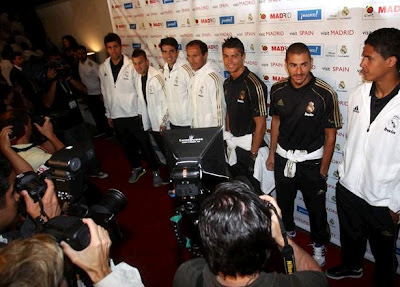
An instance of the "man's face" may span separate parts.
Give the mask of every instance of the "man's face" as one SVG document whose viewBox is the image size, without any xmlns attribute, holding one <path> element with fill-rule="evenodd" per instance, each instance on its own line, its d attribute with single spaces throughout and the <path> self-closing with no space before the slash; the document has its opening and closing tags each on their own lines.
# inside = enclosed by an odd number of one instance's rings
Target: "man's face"
<svg viewBox="0 0 400 287">
<path fill-rule="evenodd" d="M 144 59 L 146 58 L 142 55 L 141 56 L 133 58 L 132 59 L 133 64 L 136 71 L 141 75 L 146 75 L 148 71 L 149 67 L 149 63 L 148 59 Z"/>
<path fill-rule="evenodd" d="M 15 191 L 14 190 L 14 185 L 15 175 L 13 172 L 9 178 L 9 187 L 6 193 L 5 198 L 5 206 L 1 208 L 0 209 L 0 229 L 4 229 L 5 230 L 15 219 L 17 215 L 18 209 L 18 205 L 20 198 L 19 194 Z M 4 230 L 0 230 L 0 232 L 2 231 Z"/>
<path fill-rule="evenodd" d="M 14 65 L 18 67 L 22 67 L 22 65 L 24 61 L 23 57 L 21 56 L 15 56 L 15 59 L 13 61 Z"/>
<path fill-rule="evenodd" d="M 85 50 L 83 49 L 77 49 L 77 50 L 76 54 L 79 60 L 79 61 L 83 62 L 87 59 L 87 55 Z"/>
<path fill-rule="evenodd" d="M 375 50 L 373 46 L 366 44 L 363 49 L 362 58 L 360 65 L 362 69 L 361 72 L 363 76 L 365 81 L 378 81 L 382 79 L 387 76 L 391 72 L 390 63 L 390 57 L 385 59 Z"/>
<path fill-rule="evenodd" d="M 187 59 L 190 64 L 192 69 L 195 71 L 199 70 L 200 69 L 206 64 L 207 60 L 208 53 L 205 53 L 205 55 L 202 55 L 200 47 L 198 45 L 195 45 L 187 47 L 186 51 L 187 55 Z"/>
<path fill-rule="evenodd" d="M 177 60 L 179 52 L 178 51 L 175 47 L 168 45 L 163 45 L 161 48 L 162 56 L 165 61 L 168 65 L 169 67 L 173 67 L 173 66 Z"/>
<path fill-rule="evenodd" d="M 311 71 L 313 61 L 312 60 L 307 53 L 295 54 L 296 53 L 291 53 L 287 55 L 286 64 L 287 68 L 290 78 L 291 83 L 295 88 L 299 88 L 307 84 L 311 78 L 310 69 Z"/>
<path fill-rule="evenodd" d="M 106 45 L 106 50 L 108 54 L 112 60 L 117 60 L 121 59 L 122 55 L 121 50 L 121 46 L 118 42 L 114 41 L 112 42 L 108 42 Z"/>
<path fill-rule="evenodd" d="M 246 56 L 246 54 L 241 54 L 239 49 L 237 48 L 224 48 L 223 51 L 223 57 L 224 65 L 227 70 L 231 75 L 241 71 L 244 67 L 244 63 Z"/>
</svg>

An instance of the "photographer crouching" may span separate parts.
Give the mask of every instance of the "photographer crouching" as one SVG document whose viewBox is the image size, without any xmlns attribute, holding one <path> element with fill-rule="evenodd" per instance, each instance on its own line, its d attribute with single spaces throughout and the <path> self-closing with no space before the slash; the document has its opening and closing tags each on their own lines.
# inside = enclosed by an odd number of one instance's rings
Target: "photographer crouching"
<svg viewBox="0 0 400 287">
<path fill-rule="evenodd" d="M 249 286 L 253 287 L 262 286 L 293 286 L 322 287 L 328 286 L 327 280 L 316 261 L 306 252 L 287 236 L 280 218 L 281 212 L 274 198 L 265 194 L 259 198 L 244 182 L 235 181 L 219 184 L 211 195 L 203 201 L 199 217 L 199 229 L 205 256 L 205 258 L 196 258 L 183 263 L 176 272 L 173 283 L 173 287 L 190 287 L 213 286 L 217 287 L 226 286 Z M 268 273 L 263 270 L 269 256 L 271 249 L 276 243 L 284 258 L 286 274 Z"/>
<path fill-rule="evenodd" d="M 90 232 L 90 243 L 87 248 L 81 251 L 77 251 L 71 248 L 66 242 L 62 241 L 59 246 L 51 236 L 44 234 L 39 234 L 27 239 L 17 240 L 0 250 L 0 286 L 9 286 L 12 284 L 20 286 L 35 286 L 52 287 L 67 286 L 64 277 L 64 258 L 63 253 L 76 265 L 86 272 L 95 287 L 108 287 L 112 286 L 125 287 L 131 286 L 140 287 L 144 286 L 141 280 L 140 274 L 138 270 L 123 262 L 115 266 L 109 257 L 111 241 L 107 231 L 100 226 L 95 224 L 92 219 L 82 219 L 83 223 L 87 224 Z"/>
</svg>

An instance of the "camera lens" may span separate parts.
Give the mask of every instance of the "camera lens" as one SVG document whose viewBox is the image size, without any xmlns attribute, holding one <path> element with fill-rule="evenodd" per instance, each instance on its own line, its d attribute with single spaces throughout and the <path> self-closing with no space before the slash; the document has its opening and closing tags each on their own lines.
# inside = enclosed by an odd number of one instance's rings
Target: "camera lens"
<svg viewBox="0 0 400 287">
<path fill-rule="evenodd" d="M 109 189 L 107 192 L 102 198 L 99 203 L 98 203 L 94 206 L 92 206 L 92 209 L 94 209 L 99 212 L 105 212 L 116 215 L 117 214 L 127 205 L 127 200 L 124 194 L 120 191 L 116 189 Z"/>
</svg>

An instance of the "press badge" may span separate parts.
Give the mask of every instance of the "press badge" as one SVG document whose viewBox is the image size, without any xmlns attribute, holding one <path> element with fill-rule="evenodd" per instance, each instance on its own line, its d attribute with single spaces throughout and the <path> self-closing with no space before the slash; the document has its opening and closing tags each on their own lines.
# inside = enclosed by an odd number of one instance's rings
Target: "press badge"
<svg viewBox="0 0 400 287">
<path fill-rule="evenodd" d="M 73 100 L 69 102 L 69 105 L 70 109 L 73 109 L 77 107 L 77 104 L 75 100 Z"/>
</svg>

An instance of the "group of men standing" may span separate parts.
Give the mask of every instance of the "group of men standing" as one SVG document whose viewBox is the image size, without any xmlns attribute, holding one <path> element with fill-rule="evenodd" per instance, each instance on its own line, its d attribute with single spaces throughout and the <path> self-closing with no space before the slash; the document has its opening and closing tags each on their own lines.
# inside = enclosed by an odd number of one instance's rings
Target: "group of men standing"
<svg viewBox="0 0 400 287">
<path fill-rule="evenodd" d="M 260 192 L 259 184 L 253 176 L 255 160 L 261 147 L 267 146 L 264 140 L 266 129 L 267 105 L 267 89 L 264 83 L 245 66 L 246 55 L 243 44 L 237 37 L 227 38 L 222 45 L 223 62 L 230 75 L 223 83 L 218 68 L 207 59 L 207 45 L 199 40 L 193 40 L 186 45 L 187 60 L 180 57 L 177 40 L 169 37 L 162 39 L 159 46 L 165 63 L 163 72 L 151 67 L 144 50 L 134 50 L 132 60 L 122 54 L 120 37 L 110 32 L 104 40 L 109 57 L 100 67 L 99 74 L 107 119 L 124 147 L 133 169 L 129 182 L 136 182 L 145 172 L 140 163 L 138 149 L 142 151 L 150 168 L 156 176 L 158 172 L 158 163 L 149 143 L 149 135 L 146 131 L 151 131 L 158 145 L 163 149 L 162 133 L 165 129 L 194 128 L 224 126 L 224 138 L 227 143 L 227 157 L 232 177 L 245 176 L 256 192 Z M 395 253 L 400 207 L 398 146 L 396 142 L 400 126 L 400 116 L 396 110 L 400 85 L 400 31 L 393 28 L 384 28 L 371 33 L 365 43 L 361 65 L 365 81 L 371 82 L 360 85 L 350 96 L 347 121 L 347 142 L 344 152 L 344 158 L 339 167 L 340 179 L 337 186 L 337 200 L 342 249 L 342 265 L 327 270 L 327 276 L 334 279 L 362 276 L 362 261 L 368 238 L 376 261 L 375 283 L 394 287 L 396 263 Z M 295 237 L 296 233 L 293 215 L 294 201 L 297 191 L 301 190 L 310 218 L 311 239 L 313 243 L 314 258 L 321 267 L 325 264 L 325 244 L 329 242 L 330 236 L 325 203 L 328 172 L 334 149 L 337 129 L 342 128 L 342 118 L 339 110 L 337 94 L 328 84 L 311 73 L 313 62 L 308 47 L 302 43 L 294 43 L 287 48 L 285 62 L 289 77 L 274 84 L 270 93 L 271 138 L 266 168 L 274 171 L 278 204 L 282 209 L 283 221 L 290 237 Z M 161 179 L 152 183 L 162 183 Z"/>
</svg>

